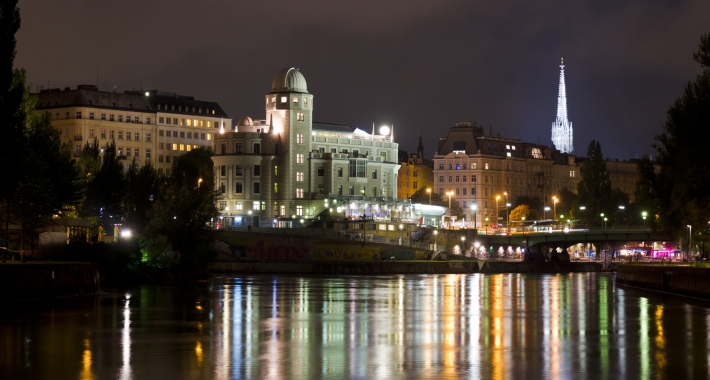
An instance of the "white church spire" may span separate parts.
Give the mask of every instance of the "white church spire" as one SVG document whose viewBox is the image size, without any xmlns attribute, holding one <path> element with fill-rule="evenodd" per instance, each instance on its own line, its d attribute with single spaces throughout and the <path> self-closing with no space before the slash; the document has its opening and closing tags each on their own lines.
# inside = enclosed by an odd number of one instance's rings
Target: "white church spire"
<svg viewBox="0 0 710 380">
<path fill-rule="evenodd" d="M 556 149 L 563 153 L 573 154 L 573 132 L 572 123 L 568 120 L 567 105 L 566 90 L 564 72 L 564 62 L 562 57 L 560 68 L 560 73 L 558 101 L 556 121 L 552 123 L 552 141 Z"/>
</svg>

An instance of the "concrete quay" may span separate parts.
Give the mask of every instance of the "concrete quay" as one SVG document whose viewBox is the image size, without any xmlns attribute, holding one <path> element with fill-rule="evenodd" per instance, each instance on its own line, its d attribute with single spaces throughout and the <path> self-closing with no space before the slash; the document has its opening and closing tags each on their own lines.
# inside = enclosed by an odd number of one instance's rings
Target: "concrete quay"
<svg viewBox="0 0 710 380">
<path fill-rule="evenodd" d="M 710 268 L 700 267 L 695 267 L 690 264 L 672 264 L 668 265 L 656 264 L 616 264 L 617 273 L 616 283 L 623 286 L 630 286 L 660 292 L 703 299 L 710 300 Z"/>
</svg>

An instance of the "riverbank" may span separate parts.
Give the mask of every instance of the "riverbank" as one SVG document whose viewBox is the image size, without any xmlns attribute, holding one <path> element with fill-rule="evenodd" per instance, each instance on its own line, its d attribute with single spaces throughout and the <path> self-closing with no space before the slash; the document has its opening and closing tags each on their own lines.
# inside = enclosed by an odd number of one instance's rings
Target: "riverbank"
<svg viewBox="0 0 710 380">
<path fill-rule="evenodd" d="M 49 262 L 31 263 L 9 263 L 0 265 L 0 286 L 3 290 L 0 294 L 0 301 L 14 301 L 84 296 L 98 294 L 100 289 L 99 267 L 90 263 L 55 263 Z"/>
<path fill-rule="evenodd" d="M 617 274 L 616 283 L 623 286 L 630 286 L 648 290 L 683 296 L 687 296 L 701 299 L 710 300 L 710 268 L 694 267 L 689 264 L 676 264 L 670 265 L 648 264 L 616 264 Z"/>
<path fill-rule="evenodd" d="M 549 273 L 596 272 L 601 271 L 601 265 L 596 263 L 560 262 L 556 263 L 544 262 L 515 262 L 464 260 L 458 261 L 390 261 L 371 260 L 369 261 L 330 261 L 272 262 L 238 262 L 228 261 L 218 262 L 210 266 L 210 272 L 214 273 L 255 274 L 303 274 L 326 275 L 354 274 L 367 275 L 394 274 L 453 274 L 476 273 Z"/>
</svg>

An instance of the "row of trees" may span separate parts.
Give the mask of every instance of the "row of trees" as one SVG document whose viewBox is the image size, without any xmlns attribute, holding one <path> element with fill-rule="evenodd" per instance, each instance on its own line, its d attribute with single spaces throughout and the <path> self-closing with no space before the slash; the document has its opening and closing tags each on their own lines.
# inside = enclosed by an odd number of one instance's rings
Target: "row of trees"
<svg viewBox="0 0 710 380">
<path fill-rule="evenodd" d="M 43 226 L 58 216 L 87 218 L 93 221 L 92 239 L 97 241 L 101 231 L 112 231 L 117 224 L 136 233 L 133 239 L 136 249 L 128 253 L 135 256 L 134 265 L 138 267 L 172 267 L 187 276 L 202 271 L 214 256 L 209 247 L 213 240 L 210 223 L 218 214 L 216 207 L 211 152 L 201 149 L 191 151 L 176 160 L 169 176 L 161 175 L 149 162 L 144 165 L 134 162 L 127 167 L 116 155 L 116 148 L 113 142 L 101 147 L 96 139 L 86 144 L 78 160 L 73 160 L 69 145 L 61 145 L 60 131 L 52 127 L 49 115 L 35 110 L 37 98 L 29 92 L 24 70 L 13 68 L 16 49 L 15 35 L 21 25 L 17 0 L 0 1 L 0 126 L 3 136 L 0 140 L 0 216 L 4 228 L 2 261 L 6 260 L 10 225 L 20 225 L 19 249 L 24 250 L 30 247 L 37 227 Z"/>
</svg>

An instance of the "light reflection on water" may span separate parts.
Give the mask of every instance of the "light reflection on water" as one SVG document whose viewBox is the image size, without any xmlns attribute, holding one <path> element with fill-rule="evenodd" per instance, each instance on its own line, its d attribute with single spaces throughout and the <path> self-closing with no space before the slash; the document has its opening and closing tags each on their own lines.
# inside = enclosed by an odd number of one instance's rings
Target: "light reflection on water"
<svg viewBox="0 0 710 380">
<path fill-rule="evenodd" d="M 391 378 L 561 378 L 706 378 L 710 376 L 710 304 L 615 287 L 613 275 L 595 274 L 545 275 L 472 275 L 306 277 L 288 276 L 214 278 L 204 286 L 188 288 L 145 286 L 120 293 L 106 292 L 97 299 L 18 308 L 0 315 L 0 373 L 9 378 L 110 378 L 131 379 L 154 378 L 222 379 Z"/>
</svg>

